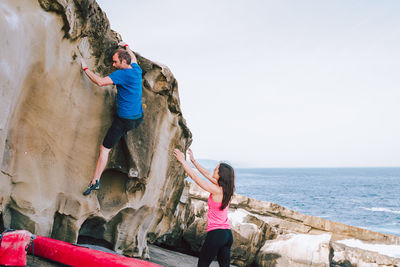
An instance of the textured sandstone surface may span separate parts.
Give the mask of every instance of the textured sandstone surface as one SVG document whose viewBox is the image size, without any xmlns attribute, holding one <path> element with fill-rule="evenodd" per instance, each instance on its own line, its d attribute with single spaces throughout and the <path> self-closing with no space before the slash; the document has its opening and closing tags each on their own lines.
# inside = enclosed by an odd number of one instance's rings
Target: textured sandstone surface
<svg viewBox="0 0 400 267">
<path fill-rule="evenodd" d="M 400 245 L 400 237 L 373 232 L 368 230 L 346 225 L 312 216 L 301 214 L 273 203 L 260 201 L 236 194 L 230 204 L 229 218 L 234 238 L 234 243 L 232 247 L 232 263 L 241 266 L 348 266 L 364 267 L 369 266 L 399 266 L 400 259 L 396 259 L 374 252 L 349 247 L 336 242 L 345 239 L 355 239 L 374 244 L 385 244 Z M 187 182 L 176 211 L 176 224 L 171 226 L 171 230 L 158 238 L 155 243 L 166 247 L 170 246 L 183 251 L 188 247 L 191 253 L 199 251 L 206 235 L 206 217 L 208 193 L 201 189 L 194 183 Z"/>
<path fill-rule="evenodd" d="M 94 0 L 5 0 L 0 2 L 0 93 L 0 175 L 1 221 L 7 227 L 29 230 L 34 233 L 74 243 L 81 236 L 89 236 L 109 243 L 117 251 L 129 256 L 148 257 L 147 236 L 149 232 L 161 234 L 172 219 L 176 205 L 184 186 L 183 179 L 184 173 L 172 156 L 172 148 L 186 149 L 191 143 L 191 135 L 181 114 L 176 80 L 167 67 L 152 62 L 138 55 L 139 64 L 143 70 L 143 102 L 147 105 L 144 123 L 130 133 L 113 149 L 108 166 L 101 180 L 101 190 L 85 198 L 82 193 L 92 177 L 98 153 L 98 149 L 115 113 L 115 97 L 116 91 L 114 87 L 97 87 L 81 72 L 79 58 L 84 56 L 91 69 L 105 76 L 112 72 L 111 55 L 121 37 L 110 29 L 108 20 Z"/>
</svg>

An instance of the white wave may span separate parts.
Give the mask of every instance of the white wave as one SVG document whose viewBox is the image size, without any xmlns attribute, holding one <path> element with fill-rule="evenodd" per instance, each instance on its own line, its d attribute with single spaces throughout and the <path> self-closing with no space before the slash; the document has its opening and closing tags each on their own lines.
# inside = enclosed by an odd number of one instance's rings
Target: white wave
<svg viewBox="0 0 400 267">
<path fill-rule="evenodd" d="M 379 207 L 365 208 L 365 207 L 362 209 L 376 212 L 385 212 L 397 214 L 400 214 L 400 210 L 394 210 L 387 208 L 383 207 Z"/>
<path fill-rule="evenodd" d="M 353 239 L 348 239 L 344 240 L 341 240 L 337 243 L 341 243 L 347 246 L 352 247 L 359 248 L 365 250 L 376 252 L 381 254 L 384 255 L 396 258 L 400 258 L 400 245 L 393 245 L 375 244 L 371 244 L 365 243 L 359 240 Z"/>
</svg>

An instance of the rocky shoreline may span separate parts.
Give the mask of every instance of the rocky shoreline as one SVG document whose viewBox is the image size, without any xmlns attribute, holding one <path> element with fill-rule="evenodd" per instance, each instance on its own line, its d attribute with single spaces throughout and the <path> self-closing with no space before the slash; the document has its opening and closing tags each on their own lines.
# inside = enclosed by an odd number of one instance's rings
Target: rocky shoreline
<svg viewBox="0 0 400 267">
<path fill-rule="evenodd" d="M 236 194 L 231 202 L 229 217 L 235 241 L 232 250 L 232 263 L 241 266 L 400 266 L 400 257 L 393 257 L 369 250 L 348 246 L 341 242 L 348 240 L 358 240 L 371 247 L 384 245 L 398 251 L 396 255 L 400 255 L 400 237 L 391 235 L 383 234 L 299 213 L 273 203 L 260 201 Z M 191 252 L 198 252 L 206 233 L 206 220 L 207 202 L 208 194 L 193 183 L 187 182 L 176 212 L 177 224 L 172 232 L 161 237 L 155 243 L 160 245 L 167 244 L 173 244 L 178 248 L 190 247 Z"/>
</svg>

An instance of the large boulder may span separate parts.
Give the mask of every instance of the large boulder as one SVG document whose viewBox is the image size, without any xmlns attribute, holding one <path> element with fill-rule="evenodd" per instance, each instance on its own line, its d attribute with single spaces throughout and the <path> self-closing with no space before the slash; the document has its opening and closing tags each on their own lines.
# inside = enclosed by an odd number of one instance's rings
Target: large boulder
<svg viewBox="0 0 400 267">
<path fill-rule="evenodd" d="M 232 226 L 232 230 L 234 241 L 232 248 L 232 262 L 240 266 L 245 266 L 250 265 L 254 262 L 259 249 L 266 240 L 274 239 L 276 236 L 276 231 L 267 223 L 254 214 L 248 212 L 244 209 L 238 208 L 229 213 L 229 219 Z"/>
<path fill-rule="evenodd" d="M 7 227 L 28 230 L 36 234 L 52 237 L 74 243 L 80 238 L 87 237 L 107 243 L 115 250 L 129 256 L 148 257 L 147 236 L 150 231 L 154 235 L 166 233 L 184 187 L 184 172 L 171 153 L 175 147 L 185 150 L 191 144 L 191 134 L 182 116 L 179 100 L 177 82 L 167 67 L 150 61 L 137 54 L 139 64 L 143 70 L 143 101 L 146 105 L 144 122 L 120 141 L 112 151 L 109 162 L 101 179 L 101 190 L 85 197 L 81 194 L 93 175 L 100 145 L 115 113 L 115 100 L 116 90 L 113 86 L 99 87 L 92 83 L 81 70 L 79 58 L 85 58 L 92 70 L 105 77 L 112 72 L 111 56 L 121 37 L 110 29 L 108 19 L 94 0 L 5 0 L 0 2 L 0 94 L 0 160 L 1 164 L 0 183 L 0 206 L 1 222 Z"/>
<path fill-rule="evenodd" d="M 331 238 L 330 234 L 313 235 L 299 234 L 287 234 L 289 235 L 280 236 L 276 239 L 266 241 L 265 243 L 258 253 L 256 262 L 258 266 L 267 267 L 271 266 L 282 267 L 288 266 L 299 267 L 323 267 L 330 267 L 330 261 L 329 257 L 330 253 L 330 248 L 329 243 Z"/>
</svg>

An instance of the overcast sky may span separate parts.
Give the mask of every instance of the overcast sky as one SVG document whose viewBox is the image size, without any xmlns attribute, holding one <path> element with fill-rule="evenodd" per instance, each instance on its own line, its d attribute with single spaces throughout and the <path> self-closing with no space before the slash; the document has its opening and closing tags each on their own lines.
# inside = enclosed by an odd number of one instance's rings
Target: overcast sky
<svg viewBox="0 0 400 267">
<path fill-rule="evenodd" d="M 176 0 L 100 0 L 99 4 L 109 18 L 111 25 L 136 52 L 149 59 L 168 66 L 178 81 L 183 114 L 193 134 L 193 150 L 197 158 L 231 161 L 235 166 L 250 167 L 273 167 L 400 166 L 400 15 L 400 1 L 343 0 L 329 1 L 206 0 L 198 1 Z"/>
</svg>

